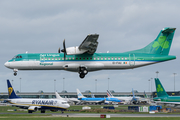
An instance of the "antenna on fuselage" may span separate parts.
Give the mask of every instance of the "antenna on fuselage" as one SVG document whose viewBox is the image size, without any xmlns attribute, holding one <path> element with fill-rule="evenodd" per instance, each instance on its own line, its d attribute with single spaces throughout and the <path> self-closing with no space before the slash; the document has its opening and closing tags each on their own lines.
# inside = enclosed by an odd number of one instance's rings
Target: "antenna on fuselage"
<svg viewBox="0 0 180 120">
<path fill-rule="evenodd" d="M 29 51 L 26 51 L 26 55 L 28 52 Z"/>
</svg>

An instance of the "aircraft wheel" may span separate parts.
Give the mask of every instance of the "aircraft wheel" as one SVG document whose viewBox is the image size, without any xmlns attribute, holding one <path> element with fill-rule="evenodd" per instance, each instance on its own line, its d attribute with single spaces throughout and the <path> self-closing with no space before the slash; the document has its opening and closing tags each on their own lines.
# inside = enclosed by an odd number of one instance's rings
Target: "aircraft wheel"
<svg viewBox="0 0 180 120">
<path fill-rule="evenodd" d="M 41 113 L 45 113 L 45 111 L 41 111 Z"/>
<path fill-rule="evenodd" d="M 79 76 L 80 78 L 84 78 L 85 76 L 85 74 L 80 74 Z"/>
<path fill-rule="evenodd" d="M 15 76 L 18 74 L 15 72 L 14 75 Z"/>
<path fill-rule="evenodd" d="M 86 75 L 88 72 L 86 69 L 82 71 L 84 72 L 83 73 Z"/>
</svg>

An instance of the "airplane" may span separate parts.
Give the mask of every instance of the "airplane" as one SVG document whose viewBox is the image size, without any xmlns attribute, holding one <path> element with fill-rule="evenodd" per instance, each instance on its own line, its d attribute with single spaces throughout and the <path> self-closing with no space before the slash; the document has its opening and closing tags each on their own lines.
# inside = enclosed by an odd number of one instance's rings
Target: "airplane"
<svg viewBox="0 0 180 120">
<path fill-rule="evenodd" d="M 15 93 L 13 88 L 9 80 L 7 80 L 8 91 L 9 99 L 7 99 L 8 103 L 9 103 L 13 106 L 14 106 L 24 109 L 28 109 L 28 113 L 37 112 L 35 111 L 39 110 L 42 112 L 40 113 L 45 113 L 46 110 L 49 110 L 54 112 L 59 110 L 63 112 L 64 111 L 71 106 L 66 102 L 67 101 L 56 99 L 32 99 L 32 98 L 30 99 L 22 98 L 16 95 L 16 93 Z"/>
<path fill-rule="evenodd" d="M 72 103 L 76 103 L 74 104 L 81 102 L 76 98 L 67 98 L 65 95 L 65 98 L 62 98 L 56 91 L 55 94 L 57 99 L 61 99 L 68 102 L 69 103 L 74 102 Z"/>
<path fill-rule="evenodd" d="M 129 104 L 132 99 L 132 97 L 114 97 L 110 91 L 108 90 L 107 89 L 107 94 L 108 98 L 116 98 L 122 101 L 122 103 L 127 104 L 128 102 Z"/>
<path fill-rule="evenodd" d="M 83 95 L 80 91 L 81 90 L 77 89 L 77 93 L 78 99 L 79 100 L 83 103 L 92 103 L 99 104 L 103 103 L 116 102 L 121 102 L 121 100 L 119 100 L 116 98 L 94 98 L 96 97 L 92 98 L 88 98 Z"/>
<path fill-rule="evenodd" d="M 152 99 L 158 103 L 160 103 L 170 107 L 180 108 L 180 96 L 169 96 L 166 92 L 163 86 L 158 78 L 155 78 L 155 83 L 156 87 L 157 97 L 156 97 Z"/>
<path fill-rule="evenodd" d="M 176 56 L 174 56 L 168 55 L 176 28 L 172 28 L 166 27 L 168 28 L 163 28 L 158 35 L 157 38 L 145 47 L 144 48 L 122 53 L 95 53 L 98 45 L 97 41 L 99 36 L 98 34 L 92 34 L 88 35 L 80 45 L 75 47 L 70 47 L 66 48 L 65 41 L 64 39 L 63 44 L 63 48 L 62 50 L 58 49 L 58 53 L 29 53 L 27 52 L 23 54 L 18 54 L 10 60 L 5 63 L 4 66 L 10 69 L 13 69 L 14 75 L 15 77 L 17 74 L 18 70 L 63 70 L 80 73 L 79 74 L 79 78 L 84 78 L 88 73 L 89 72 L 101 70 L 118 70 L 131 69 L 140 67 L 153 64 L 167 61 L 171 60 L 176 59 Z"/>
</svg>

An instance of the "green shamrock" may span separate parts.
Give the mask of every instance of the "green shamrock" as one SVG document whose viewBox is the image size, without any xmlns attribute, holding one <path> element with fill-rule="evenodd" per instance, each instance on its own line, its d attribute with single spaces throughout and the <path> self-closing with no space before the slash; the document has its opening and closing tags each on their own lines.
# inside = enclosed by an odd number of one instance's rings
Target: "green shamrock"
<svg viewBox="0 0 180 120">
<path fill-rule="evenodd" d="M 161 92 L 159 91 L 163 92 L 163 90 L 160 84 L 158 84 L 157 92 Z"/>
<path fill-rule="evenodd" d="M 152 46 L 154 48 L 156 48 L 156 51 L 160 46 L 165 49 L 169 48 L 169 42 L 168 41 L 164 41 L 166 40 L 166 36 L 160 36 L 158 39 L 158 41 L 155 41 Z"/>
</svg>

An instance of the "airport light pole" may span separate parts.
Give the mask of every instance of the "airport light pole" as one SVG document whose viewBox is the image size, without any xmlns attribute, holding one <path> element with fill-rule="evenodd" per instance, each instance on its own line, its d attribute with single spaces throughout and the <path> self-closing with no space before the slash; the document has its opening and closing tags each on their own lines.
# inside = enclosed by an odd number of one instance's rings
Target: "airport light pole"
<svg viewBox="0 0 180 120">
<path fill-rule="evenodd" d="M 151 78 L 151 93 L 152 91 L 152 84 L 153 78 Z"/>
<path fill-rule="evenodd" d="M 149 93 L 150 91 L 150 79 L 148 80 L 149 82 Z"/>
<path fill-rule="evenodd" d="M 54 79 L 54 92 L 56 92 L 56 79 Z"/>
<path fill-rule="evenodd" d="M 175 75 L 178 73 L 173 73 L 174 75 L 174 93 L 175 91 Z"/>
<path fill-rule="evenodd" d="M 158 79 L 158 75 L 159 71 L 156 71 L 157 77 Z"/>
<path fill-rule="evenodd" d="M 65 88 L 64 81 L 65 78 L 63 78 L 63 92 Z"/>
<path fill-rule="evenodd" d="M 12 81 L 12 87 L 13 85 L 13 79 Z"/>
<path fill-rule="evenodd" d="M 97 93 L 97 79 L 95 79 L 95 90 Z"/>
<path fill-rule="evenodd" d="M 20 94 L 21 92 L 21 78 L 19 78 L 20 80 Z"/>
<path fill-rule="evenodd" d="M 109 89 L 109 79 L 111 78 L 108 78 L 108 91 Z"/>
</svg>

